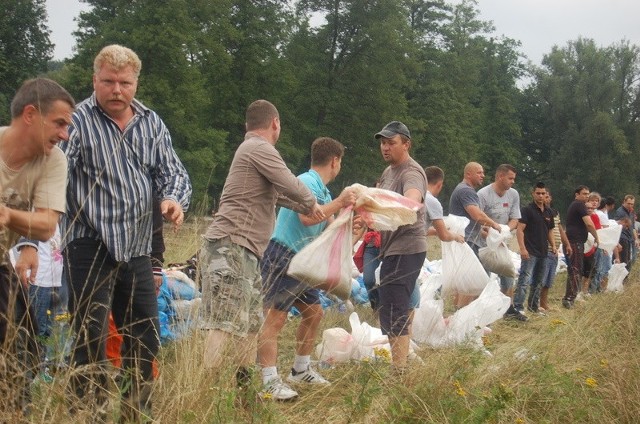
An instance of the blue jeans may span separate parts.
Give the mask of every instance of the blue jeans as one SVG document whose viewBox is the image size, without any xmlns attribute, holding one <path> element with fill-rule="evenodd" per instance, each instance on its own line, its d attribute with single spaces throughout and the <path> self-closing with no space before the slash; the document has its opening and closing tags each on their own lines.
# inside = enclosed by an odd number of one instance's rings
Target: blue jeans
<svg viewBox="0 0 640 424">
<path fill-rule="evenodd" d="M 600 292 L 602 280 L 607 276 L 610 269 L 612 265 L 612 260 L 611 256 L 606 253 L 603 249 L 598 248 L 595 253 L 595 269 L 593 278 L 591 280 L 589 288 L 589 292 L 592 293 Z"/>
<path fill-rule="evenodd" d="M 29 285 L 29 301 L 35 312 L 35 318 L 38 325 L 38 336 L 47 338 L 51 336 L 54 310 L 53 298 L 56 288 L 52 287 L 42 287 L 34 285 Z"/>
<path fill-rule="evenodd" d="M 381 261 L 379 254 L 379 248 L 372 246 L 366 246 L 363 255 L 363 281 L 366 288 L 371 306 L 373 310 L 377 310 L 379 303 L 379 294 L 375 287 L 375 271 L 378 267 Z"/>
<path fill-rule="evenodd" d="M 524 302 L 528 286 L 532 286 L 528 298 L 528 308 L 537 312 L 540 294 L 540 289 L 547 270 L 547 257 L 540 257 L 530 256 L 529 259 L 522 260 L 520 272 L 514 294 L 514 308 L 519 311 L 524 311 Z"/>
<path fill-rule="evenodd" d="M 545 288 L 551 288 L 555 279 L 557 270 L 558 263 L 559 259 L 557 255 L 552 252 L 548 252 L 547 261 L 547 267 L 542 287 Z"/>
</svg>

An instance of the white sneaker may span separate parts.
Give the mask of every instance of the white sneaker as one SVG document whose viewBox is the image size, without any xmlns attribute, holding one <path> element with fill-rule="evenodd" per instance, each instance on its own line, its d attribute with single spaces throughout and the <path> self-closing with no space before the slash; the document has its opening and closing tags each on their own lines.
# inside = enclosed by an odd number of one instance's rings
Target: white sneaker
<svg viewBox="0 0 640 424">
<path fill-rule="evenodd" d="M 294 399 L 298 397 L 298 393 L 281 380 L 280 376 L 266 383 L 263 389 L 259 394 L 260 398 L 264 400 L 270 400 L 285 401 Z"/>
<path fill-rule="evenodd" d="M 317 372 L 313 368 L 309 367 L 306 371 L 298 373 L 297 374 L 293 368 L 286 380 L 291 383 L 304 383 L 309 384 L 328 385 L 331 383 L 324 378 Z"/>
</svg>

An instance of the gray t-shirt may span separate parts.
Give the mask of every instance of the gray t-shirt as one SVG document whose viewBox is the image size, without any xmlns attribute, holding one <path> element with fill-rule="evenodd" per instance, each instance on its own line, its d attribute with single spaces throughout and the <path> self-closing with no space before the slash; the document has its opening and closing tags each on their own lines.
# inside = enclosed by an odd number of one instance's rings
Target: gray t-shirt
<svg viewBox="0 0 640 424">
<path fill-rule="evenodd" d="M 463 181 L 458 184 L 452 193 L 450 198 L 449 213 L 454 215 L 466 217 L 471 221 L 465 230 L 465 238 L 467 241 L 472 240 L 473 233 L 477 236 L 481 226 L 477 221 L 473 220 L 464 208 L 471 205 L 475 205 L 479 207 L 479 200 L 478 195 L 473 188 Z"/>
<path fill-rule="evenodd" d="M 444 217 L 443 208 L 439 200 L 428 191 L 427 191 L 424 202 L 426 211 L 425 218 L 425 230 L 432 226 L 433 221 L 445 218 Z"/>
<path fill-rule="evenodd" d="M 405 255 L 426 252 L 427 248 L 425 228 L 425 208 L 421 207 L 417 212 L 417 221 L 413 224 L 405 225 L 400 227 L 395 231 L 381 231 L 381 247 L 380 251 L 383 258 L 387 256 L 398 255 Z M 390 166 L 386 168 L 381 177 L 379 187 L 385 189 L 390 190 L 403 195 L 410 189 L 416 189 L 422 194 L 423 200 L 427 191 L 427 180 L 423 169 L 414 159 L 410 158 L 405 162 L 395 166 Z"/>
<path fill-rule="evenodd" d="M 477 193 L 479 198 L 479 207 L 484 212 L 493 220 L 499 224 L 506 225 L 510 220 L 515 219 L 517 220 L 521 218 L 519 193 L 515 189 L 511 188 L 505 192 L 501 197 L 494 189 L 492 183 L 480 189 Z M 486 241 L 482 236 L 477 236 L 471 240 L 480 247 L 486 246 Z"/>
</svg>

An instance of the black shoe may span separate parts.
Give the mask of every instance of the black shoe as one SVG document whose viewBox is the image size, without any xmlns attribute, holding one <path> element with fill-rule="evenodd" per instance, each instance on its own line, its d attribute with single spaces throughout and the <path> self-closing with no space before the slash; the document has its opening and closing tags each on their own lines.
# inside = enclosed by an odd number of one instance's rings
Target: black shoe
<svg viewBox="0 0 640 424">
<path fill-rule="evenodd" d="M 568 300 L 564 300 L 563 298 L 562 303 L 563 307 L 565 307 L 567 309 L 572 309 L 573 307 L 573 302 Z"/>
<path fill-rule="evenodd" d="M 523 313 L 515 309 L 512 304 L 506 312 L 504 315 L 505 320 L 506 319 L 514 319 L 519 321 L 524 322 L 528 321 L 529 318 Z"/>
</svg>

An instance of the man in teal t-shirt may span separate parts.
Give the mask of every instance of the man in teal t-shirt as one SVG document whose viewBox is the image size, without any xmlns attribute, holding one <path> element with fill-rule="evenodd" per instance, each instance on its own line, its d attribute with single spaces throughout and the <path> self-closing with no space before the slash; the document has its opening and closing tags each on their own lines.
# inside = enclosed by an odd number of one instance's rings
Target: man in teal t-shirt
<svg viewBox="0 0 640 424">
<path fill-rule="evenodd" d="M 302 317 L 296 335 L 296 354 L 293 366 L 287 378 L 288 383 L 317 384 L 330 384 L 310 366 L 310 357 L 323 313 L 319 298 L 319 290 L 310 287 L 287 275 L 288 266 L 294 255 L 318 236 L 341 208 L 346 207 L 355 203 L 355 195 L 350 189 L 346 189 L 333 201 L 326 185 L 335 179 L 341 168 L 341 161 L 344 154 L 344 146 L 336 140 L 326 137 L 315 139 L 311 147 L 311 169 L 298 177 L 313 193 L 325 216 L 330 217 L 324 221 L 315 220 L 286 208 L 281 208 L 277 217 L 275 229 L 261 262 L 261 272 L 263 280 L 263 304 L 265 319 L 258 339 L 258 361 L 261 366 L 264 388 L 261 393 L 262 397 L 277 400 L 289 400 L 298 396 L 297 392 L 283 382 L 277 371 L 277 337 L 287 319 L 287 314 L 292 305 L 301 312 Z"/>
</svg>

